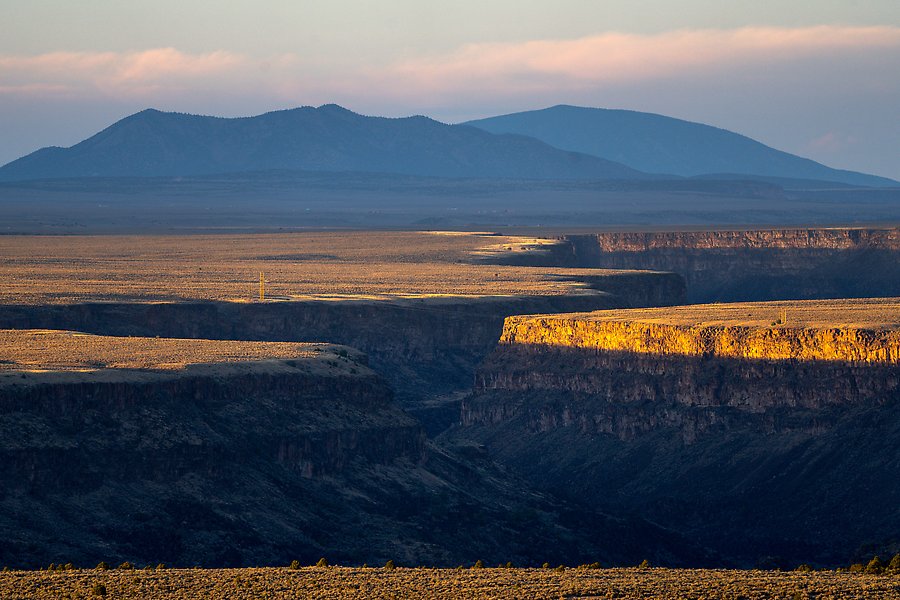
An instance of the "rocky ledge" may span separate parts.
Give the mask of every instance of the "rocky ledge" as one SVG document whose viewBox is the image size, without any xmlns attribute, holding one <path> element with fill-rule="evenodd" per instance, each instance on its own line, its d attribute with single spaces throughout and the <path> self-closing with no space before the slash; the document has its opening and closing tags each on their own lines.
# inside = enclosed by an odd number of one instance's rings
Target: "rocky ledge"
<svg viewBox="0 0 900 600">
<path fill-rule="evenodd" d="M 879 507 L 892 505 L 900 490 L 894 475 L 900 455 L 900 302 L 895 299 L 694 306 L 508 318 L 500 344 L 479 369 L 474 393 L 462 401 L 462 425 L 451 434 L 484 444 L 489 454 L 538 486 L 590 505 L 637 512 L 746 566 L 802 560 L 840 561 L 868 548 L 894 549 L 900 516 Z"/>
</svg>

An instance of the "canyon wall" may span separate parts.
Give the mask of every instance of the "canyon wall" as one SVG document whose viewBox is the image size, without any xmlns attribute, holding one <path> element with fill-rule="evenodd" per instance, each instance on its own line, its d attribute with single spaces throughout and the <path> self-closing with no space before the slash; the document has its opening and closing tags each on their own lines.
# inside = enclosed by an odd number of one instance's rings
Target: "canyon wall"
<svg viewBox="0 0 900 600">
<path fill-rule="evenodd" d="M 462 400 L 462 425 L 447 434 L 484 443 L 489 454 L 542 489 L 613 512 L 634 511 L 721 554 L 722 560 L 745 566 L 790 565 L 792 561 L 842 562 L 864 547 L 892 547 L 891 533 L 900 530 L 900 516 L 888 508 L 900 494 L 894 465 L 900 464 L 900 337 L 897 330 L 819 328 L 699 326 L 660 323 L 590 320 L 590 316 L 547 315 L 507 319 L 501 343 L 478 370 L 474 393 Z"/>
<path fill-rule="evenodd" d="M 653 306 L 677 304 L 684 301 L 684 280 L 676 275 L 665 273 L 630 273 L 597 277 L 593 284 L 611 292 L 590 291 L 562 296 L 494 297 L 467 298 L 461 297 L 384 300 L 301 301 L 256 303 L 98 303 L 42 306 L 0 305 L 0 328 L 23 329 L 67 329 L 106 335 L 276 341 L 319 341 L 342 344 L 362 350 L 368 355 L 371 367 L 387 379 L 402 404 L 422 419 L 433 434 L 458 420 L 458 399 L 453 395 L 469 388 L 475 368 L 497 343 L 506 316 L 523 313 L 579 311 L 628 306 Z M 446 396 L 450 403 L 428 404 L 425 400 Z"/>
<path fill-rule="evenodd" d="M 510 258 L 511 263 L 587 267 L 645 269 L 678 273 L 686 278 L 689 302 L 824 298 L 881 297 L 900 295 L 900 229 L 863 229 L 843 228 L 711 231 L 609 232 L 560 236 L 558 244 L 540 253 Z"/>
<path fill-rule="evenodd" d="M 103 368 L 78 372 L 4 370 L 0 376 L 0 564 L 33 568 L 53 562 L 91 567 L 99 562 L 215 566 L 288 565 L 294 558 L 307 565 L 326 555 L 331 562 L 455 565 L 477 559 L 538 565 L 543 560 L 633 562 L 643 556 L 677 564 L 702 561 L 703 553 L 676 536 L 638 518 L 615 519 L 597 512 L 583 515 L 563 501 L 540 493 L 498 468 L 474 446 L 439 448 L 427 441 L 422 426 L 395 403 L 387 383 L 358 360 L 359 354 L 333 347 L 312 359 L 193 365 L 173 372 Z"/>
</svg>

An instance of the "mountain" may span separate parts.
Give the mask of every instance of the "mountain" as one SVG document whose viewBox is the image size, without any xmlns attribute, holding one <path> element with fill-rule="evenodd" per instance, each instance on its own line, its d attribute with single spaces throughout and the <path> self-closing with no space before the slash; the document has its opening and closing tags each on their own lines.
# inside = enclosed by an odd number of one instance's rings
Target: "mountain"
<svg viewBox="0 0 900 600">
<path fill-rule="evenodd" d="M 146 110 L 130 116 L 70 148 L 47 147 L 0 167 L 0 181 L 89 177 L 148 176 L 181 176 L 279 169 L 374 172 L 447 177 L 554 179 L 634 179 L 648 176 L 633 169 L 595 156 L 560 150 L 534 139 L 516 135 L 495 135 L 474 127 L 444 124 L 422 116 L 395 119 L 363 116 L 333 104 L 316 108 L 305 107 L 244 118 L 221 118 Z"/>
<path fill-rule="evenodd" d="M 560 105 L 554 107 L 493 117 L 464 123 L 497 134 L 520 134 L 538 139 L 558 148 L 584 153 L 623 163 L 641 171 L 689 176 L 725 174 L 731 179 L 744 175 L 836 182 L 858 186 L 887 187 L 896 186 L 900 183 L 886 178 L 850 171 L 833 169 L 811 160 L 774 149 L 745 136 L 711 126 L 650 113 Z"/>
</svg>

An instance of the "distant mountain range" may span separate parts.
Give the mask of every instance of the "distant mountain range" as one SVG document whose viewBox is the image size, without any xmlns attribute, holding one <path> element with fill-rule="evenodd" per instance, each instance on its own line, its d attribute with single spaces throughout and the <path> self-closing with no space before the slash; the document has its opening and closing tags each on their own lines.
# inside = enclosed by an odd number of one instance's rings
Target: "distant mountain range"
<svg viewBox="0 0 900 600">
<path fill-rule="evenodd" d="M 474 127 L 447 125 L 422 116 L 395 119 L 363 116 L 335 105 L 325 105 L 318 108 L 306 107 L 243 118 L 221 118 L 146 110 L 130 116 L 70 148 L 46 147 L 0 168 L 0 180 L 137 176 L 187 176 L 284 169 L 316 171 L 349 171 L 444 177 L 564 179 L 640 179 L 648 176 L 621 164 L 589 155 L 560 150 L 532 138 L 516 135 L 496 135 Z"/>
<path fill-rule="evenodd" d="M 450 125 L 422 116 L 403 118 L 368 117 L 331 104 L 316 108 L 305 107 L 243 118 L 223 118 L 163 112 L 150 109 L 131 115 L 70 148 L 47 147 L 0 167 L 0 181 L 76 178 L 193 176 L 280 170 L 379 173 L 449 178 L 560 180 L 627 180 L 672 179 L 697 176 L 726 179 L 810 180 L 811 184 L 826 182 L 857 186 L 897 186 L 899 182 L 866 174 L 832 169 L 816 162 L 769 148 L 744 136 L 712 127 L 648 113 L 563 106 Z"/>
<path fill-rule="evenodd" d="M 711 126 L 650 113 L 560 105 L 545 109 L 516 113 L 472 121 L 465 123 L 498 134 L 521 134 L 541 140 L 557 148 L 586 153 L 622 163 L 641 171 L 672 174 L 686 177 L 716 175 L 720 174 L 735 179 L 745 175 L 798 180 L 812 180 L 874 187 L 897 186 L 898 181 L 852 171 L 833 169 L 811 160 L 774 149 L 745 136 Z"/>
</svg>

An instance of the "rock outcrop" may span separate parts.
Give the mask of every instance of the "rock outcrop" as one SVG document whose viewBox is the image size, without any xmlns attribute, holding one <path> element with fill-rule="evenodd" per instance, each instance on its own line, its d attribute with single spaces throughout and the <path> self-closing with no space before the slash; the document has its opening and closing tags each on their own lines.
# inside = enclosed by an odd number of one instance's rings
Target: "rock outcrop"
<svg viewBox="0 0 900 600">
<path fill-rule="evenodd" d="M 37 306 L 23 305 L 0 305 L 0 328 L 33 329 L 38 328 L 75 330 L 113 336 L 154 336 L 224 340 L 319 341 L 348 345 L 367 353 L 372 368 L 387 379 L 405 408 L 416 412 L 432 433 L 439 431 L 458 419 L 458 400 L 432 409 L 425 400 L 469 390 L 475 368 L 497 343 L 506 316 L 525 313 L 582 311 L 618 307 L 667 305 L 684 302 L 684 282 L 679 276 L 666 273 L 626 273 L 613 276 L 599 276 L 592 284 L 609 292 L 593 290 L 562 296 L 498 297 L 467 298 L 459 297 L 384 300 L 304 301 L 277 302 L 257 304 L 220 302 L 188 303 L 99 303 Z"/>
<path fill-rule="evenodd" d="M 676 536 L 639 519 L 617 519 L 595 512 L 585 515 L 557 498 L 536 492 L 520 480 L 497 468 L 479 447 L 466 443 L 442 449 L 427 441 L 422 425 L 402 410 L 384 379 L 368 368 L 364 356 L 352 349 L 330 345 L 102 337 L 51 331 L 0 331 L 5 350 L 0 380 L 0 564 L 33 568 L 48 562 L 93 566 L 99 561 L 186 566 L 286 565 L 295 559 L 310 565 L 324 555 L 334 562 L 456 565 L 474 558 L 531 565 L 545 560 L 629 563 L 649 554 L 658 561 L 686 564 L 706 556 Z M 273 358 L 262 359 L 269 347 Z"/>
<path fill-rule="evenodd" d="M 900 229 L 821 228 L 817 229 L 779 229 L 712 231 L 607 232 L 588 235 L 562 235 L 557 245 L 532 256 L 520 256 L 510 261 L 526 264 L 584 267 L 648 269 L 678 273 L 686 278 L 689 301 L 695 302 L 900 296 Z"/>
<path fill-rule="evenodd" d="M 501 343 L 478 371 L 475 392 L 462 401 L 462 426 L 449 434 L 484 443 L 489 453 L 539 487 L 613 511 L 632 510 L 717 551 L 739 564 L 755 565 L 772 556 L 786 563 L 802 560 L 841 561 L 866 544 L 892 544 L 891 536 L 900 530 L 900 517 L 885 509 L 900 493 L 891 473 L 900 458 L 900 309 L 897 300 L 843 302 L 836 310 L 846 322 L 859 322 L 856 328 L 814 321 L 815 309 L 828 303 L 794 303 L 797 326 L 759 324 L 780 311 L 765 304 L 730 306 L 733 315 L 742 315 L 746 323 L 715 316 L 720 306 L 507 318 Z"/>
</svg>

